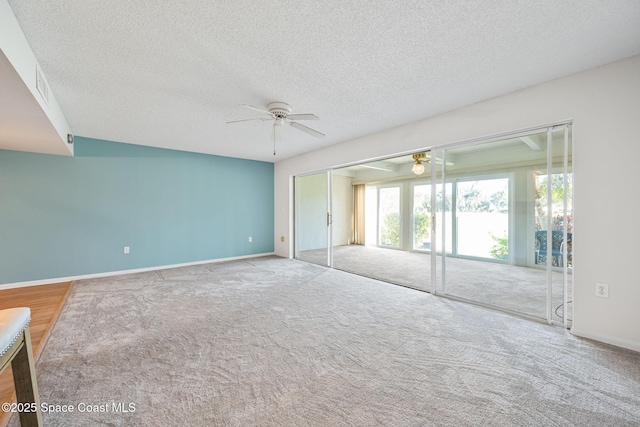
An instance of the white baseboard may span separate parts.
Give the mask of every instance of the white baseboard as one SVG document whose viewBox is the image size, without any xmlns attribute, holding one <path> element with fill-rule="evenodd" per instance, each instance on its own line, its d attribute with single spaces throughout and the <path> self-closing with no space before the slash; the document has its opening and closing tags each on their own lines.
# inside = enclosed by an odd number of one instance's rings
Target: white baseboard
<svg viewBox="0 0 640 427">
<path fill-rule="evenodd" d="M 574 328 L 571 328 L 570 332 L 574 335 L 580 337 L 594 340 L 635 351 L 640 352 L 640 342 L 635 342 L 622 339 L 614 338 L 597 334 L 592 333 L 582 330 Z"/>
<path fill-rule="evenodd" d="M 126 270 L 108 272 L 66 277 L 54 278 L 31 281 L 5 284 L 0 285 L 0 290 L 11 289 L 48 284 L 67 282 L 79 280 L 89 279 L 147 272 L 181 267 L 225 262 L 230 261 L 254 258 L 275 255 L 274 252 L 265 253 L 241 256 L 215 259 L 169 265 L 149 267 L 145 268 Z"/>
</svg>

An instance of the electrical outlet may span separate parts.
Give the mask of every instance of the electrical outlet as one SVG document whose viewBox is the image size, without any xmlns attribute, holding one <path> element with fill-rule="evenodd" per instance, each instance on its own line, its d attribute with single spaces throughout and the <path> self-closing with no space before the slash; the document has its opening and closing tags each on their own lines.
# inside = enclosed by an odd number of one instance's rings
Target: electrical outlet
<svg viewBox="0 0 640 427">
<path fill-rule="evenodd" d="M 250 237 L 252 236 L 248 237 L 248 242 L 250 242 L 251 244 L 252 240 L 252 237 Z"/>
<path fill-rule="evenodd" d="M 125 246 L 123 251 L 125 255 L 126 254 L 129 254 L 130 252 L 130 248 L 129 246 Z"/>
<path fill-rule="evenodd" d="M 608 298 L 609 290 L 609 286 L 608 284 L 600 283 L 595 283 L 595 296 L 598 297 L 604 298 Z"/>
</svg>

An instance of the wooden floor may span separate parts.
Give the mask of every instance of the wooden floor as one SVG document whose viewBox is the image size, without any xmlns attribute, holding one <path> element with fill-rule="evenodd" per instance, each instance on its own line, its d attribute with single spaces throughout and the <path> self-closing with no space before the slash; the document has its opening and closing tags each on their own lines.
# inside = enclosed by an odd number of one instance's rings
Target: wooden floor
<svg viewBox="0 0 640 427">
<path fill-rule="evenodd" d="M 27 287 L 4 290 L 0 290 L 0 310 L 15 307 L 29 307 L 31 311 L 31 321 L 29 325 L 30 329 L 34 359 L 37 360 L 43 349 L 50 332 L 64 304 L 71 289 L 71 282 Z M 15 396 L 11 369 L 6 369 L 0 376 L 0 403 L 14 401 Z M 5 426 L 9 420 L 9 414 L 0 411 L 0 426 Z"/>
</svg>

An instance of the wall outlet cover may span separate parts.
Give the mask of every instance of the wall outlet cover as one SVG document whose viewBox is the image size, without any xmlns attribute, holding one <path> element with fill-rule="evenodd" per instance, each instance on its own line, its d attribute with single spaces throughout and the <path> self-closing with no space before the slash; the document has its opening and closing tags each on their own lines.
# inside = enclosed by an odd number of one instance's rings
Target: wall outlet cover
<svg viewBox="0 0 640 427">
<path fill-rule="evenodd" d="M 608 298 L 609 290 L 609 286 L 608 284 L 600 283 L 595 283 L 595 296 L 598 297 L 604 298 Z"/>
</svg>

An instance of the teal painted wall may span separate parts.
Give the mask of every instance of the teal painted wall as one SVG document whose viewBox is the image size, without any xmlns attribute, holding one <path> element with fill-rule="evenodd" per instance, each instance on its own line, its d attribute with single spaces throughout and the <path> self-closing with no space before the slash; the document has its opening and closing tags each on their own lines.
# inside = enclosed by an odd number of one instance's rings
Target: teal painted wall
<svg viewBox="0 0 640 427">
<path fill-rule="evenodd" d="M 273 164 L 269 163 L 154 148 L 76 137 L 75 142 L 75 158 L 0 150 L 0 284 L 109 272 L 273 252 L 274 195 Z M 130 255 L 123 254 L 124 246 L 130 246 Z M 254 242 L 247 242 L 250 235 Z"/>
</svg>

